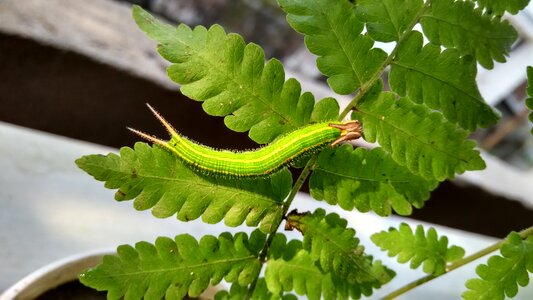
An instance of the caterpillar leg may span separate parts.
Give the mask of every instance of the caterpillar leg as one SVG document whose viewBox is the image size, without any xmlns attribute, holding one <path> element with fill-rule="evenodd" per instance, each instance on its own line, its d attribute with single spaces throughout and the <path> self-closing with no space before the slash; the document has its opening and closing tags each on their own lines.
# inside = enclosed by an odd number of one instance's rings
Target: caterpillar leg
<svg viewBox="0 0 533 300">
<path fill-rule="evenodd" d="M 345 123 L 338 124 L 332 123 L 327 125 L 341 130 L 341 136 L 333 142 L 330 146 L 333 147 L 339 144 L 340 143 L 357 139 L 361 137 L 361 126 L 359 121 L 355 120 L 354 121 L 350 121 Z"/>
</svg>

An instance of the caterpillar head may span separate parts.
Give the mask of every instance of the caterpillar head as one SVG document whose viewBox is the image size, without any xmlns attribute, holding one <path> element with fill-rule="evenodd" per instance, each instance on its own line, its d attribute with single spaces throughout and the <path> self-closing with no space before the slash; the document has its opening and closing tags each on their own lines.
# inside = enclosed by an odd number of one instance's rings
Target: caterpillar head
<svg viewBox="0 0 533 300">
<path fill-rule="evenodd" d="M 327 125 L 341 130 L 341 134 L 339 138 L 333 142 L 330 146 L 333 147 L 343 142 L 348 141 L 359 139 L 363 135 L 361 134 L 362 128 L 360 122 L 357 120 L 353 120 L 345 122 L 339 124 L 331 123 Z"/>
</svg>

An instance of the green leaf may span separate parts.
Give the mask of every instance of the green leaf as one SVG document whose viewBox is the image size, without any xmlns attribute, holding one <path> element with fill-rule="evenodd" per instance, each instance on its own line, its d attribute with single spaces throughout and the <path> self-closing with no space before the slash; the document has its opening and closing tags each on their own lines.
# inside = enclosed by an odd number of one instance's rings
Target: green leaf
<svg viewBox="0 0 533 300">
<path fill-rule="evenodd" d="M 421 0 L 383 0 L 379 1 L 373 0 L 357 0 L 356 15 L 361 21 L 365 22 L 368 33 L 374 40 L 378 41 L 387 42 L 398 41 L 405 31 L 411 29 L 415 22 L 418 15 L 424 6 L 424 2 Z"/>
<path fill-rule="evenodd" d="M 84 284 L 100 291 L 104 290 L 108 291 L 107 299 L 139 299 L 143 298 L 148 299 L 181 299 L 187 294 L 193 297 L 200 295 L 210 284 L 214 285 L 224 279 L 228 282 L 237 282 L 242 285 L 250 284 L 259 274 L 261 264 L 258 259 L 259 253 L 263 246 L 266 236 L 256 229 L 251 235 L 249 239 L 245 233 L 237 233 L 234 237 L 229 233 L 224 233 L 217 237 L 209 235 L 205 236 L 198 242 L 191 236 L 187 234 L 177 235 L 174 240 L 166 237 L 158 237 L 154 245 L 147 242 L 139 242 L 135 246 L 123 245 L 118 247 L 116 256 L 110 255 L 104 257 L 103 263 L 94 268 L 88 270 L 80 275 L 80 281 Z"/>
<path fill-rule="evenodd" d="M 290 25 L 297 31 L 305 35 L 305 43 L 310 52 L 318 56 L 317 61 L 317 67 L 324 75 L 328 76 L 328 83 L 335 92 L 341 94 L 350 94 L 359 88 L 362 84 L 370 79 L 379 69 L 388 55 L 383 50 L 376 48 L 372 48 L 374 43 L 372 39 L 367 36 L 361 34 L 365 25 L 357 20 L 354 5 L 345 0 L 317 0 L 313 1 L 293 0 L 278 0 L 281 7 L 287 14 L 287 19 Z"/>
<path fill-rule="evenodd" d="M 285 81 L 285 75 L 282 64 L 278 60 L 272 59 L 265 64 L 264 52 L 259 46 L 253 43 L 246 45 L 241 36 L 234 34 L 226 34 L 221 26 L 215 25 L 209 29 L 199 26 L 192 29 L 182 23 L 176 28 L 160 22 L 138 6 L 133 6 L 133 16 L 139 27 L 151 38 L 159 42 L 158 52 L 173 65 L 166 70 L 170 78 L 181 85 L 181 93 L 195 100 L 202 101 L 203 108 L 208 114 L 216 116 L 225 116 L 225 123 L 228 128 L 238 132 L 249 131 L 249 137 L 260 144 L 270 142 L 280 135 L 308 124 L 313 110 L 314 98 L 311 93 L 301 93 L 301 87 L 298 81 L 292 78 Z"/>
<path fill-rule="evenodd" d="M 253 293 L 250 299 L 253 300 L 296 300 L 297 298 L 294 294 L 272 294 L 268 289 L 264 278 L 259 278 Z M 237 300 L 246 299 L 248 291 L 248 287 L 242 286 L 237 283 L 233 283 L 231 286 L 230 291 L 222 291 L 218 292 L 215 296 L 215 300 Z"/>
<path fill-rule="evenodd" d="M 391 228 L 387 231 L 383 231 L 372 235 L 371 240 L 384 251 L 388 251 L 388 255 L 392 257 L 397 256 L 398 262 L 405 263 L 411 260 L 410 267 L 413 269 L 418 268 L 423 262 L 423 271 L 428 274 L 439 275 L 444 273 L 447 262 L 452 262 L 461 258 L 464 256 L 464 251 L 461 247 L 455 246 L 448 247 L 448 240 L 446 236 L 438 237 L 434 228 L 429 228 L 426 234 L 422 225 L 418 225 L 414 234 L 409 225 L 403 223 L 399 225 L 399 229 Z"/>
<path fill-rule="evenodd" d="M 300 241 L 294 240 L 285 245 L 284 252 L 280 253 L 276 256 L 271 256 L 267 262 L 267 267 L 265 273 L 265 277 L 268 289 L 273 293 L 279 293 L 283 291 L 294 291 L 300 295 L 304 295 L 309 299 L 346 299 L 350 297 L 353 299 L 359 299 L 363 295 L 368 296 L 372 294 L 372 289 L 381 287 L 377 282 L 360 284 L 351 284 L 341 278 L 337 277 L 331 273 L 324 272 L 314 261 L 310 253 L 302 249 L 302 245 Z M 375 267 L 379 268 L 380 261 L 375 261 Z M 283 239 L 274 239 L 279 243 L 283 243 Z M 284 245 L 276 245 L 281 249 Z"/>
<path fill-rule="evenodd" d="M 516 14 L 517 13 L 528 5 L 529 0 L 475 0 L 480 7 L 484 8 L 486 13 L 495 15 L 500 16 L 506 11 L 512 14 Z"/>
<path fill-rule="evenodd" d="M 357 119 L 362 121 L 365 139 L 370 142 L 378 141 L 381 146 L 387 151 L 398 164 L 405 166 L 412 172 L 419 175 L 428 180 L 442 180 L 453 177 L 455 173 L 462 173 L 467 170 L 478 170 L 483 169 L 485 165 L 478 151 L 474 150 L 475 142 L 470 140 L 466 140 L 467 132 L 444 120 L 440 113 L 430 111 L 426 106 L 415 104 L 407 98 L 401 98 L 397 100 L 395 94 L 384 92 L 376 99 L 361 101 L 351 119 Z"/>
<path fill-rule="evenodd" d="M 518 233 L 512 232 L 508 236 L 506 241 L 500 249 L 501 255 L 495 255 L 489 258 L 487 264 L 480 265 L 476 268 L 476 272 L 479 278 L 471 279 L 466 282 L 466 287 L 470 290 L 463 292 L 462 297 L 467 300 L 480 299 L 504 299 L 506 296 L 511 298 L 517 295 L 518 291 L 518 285 L 524 287 L 529 283 L 529 273 L 533 273 L 533 236 L 529 236 L 523 241 Z"/>
<path fill-rule="evenodd" d="M 429 192 L 437 186 L 437 182 L 433 180 L 426 180 L 419 176 L 411 173 L 406 168 L 399 165 L 381 148 L 376 148 L 372 150 L 367 150 L 363 148 L 352 149 L 352 145 L 343 145 L 339 147 L 325 149 L 319 156 L 310 180 L 310 190 L 312 197 L 318 200 L 324 199 L 330 204 L 339 204 L 344 210 L 351 210 L 355 208 L 362 212 L 373 211 L 382 216 L 389 216 L 393 208 L 399 215 L 409 215 L 412 211 L 412 206 L 420 208 L 429 197 Z"/>
<path fill-rule="evenodd" d="M 336 121 L 339 115 L 340 108 L 338 102 L 333 98 L 329 97 L 323 99 L 316 103 L 313 112 L 311 116 L 311 122 L 315 122 Z"/>
<path fill-rule="evenodd" d="M 500 116 L 485 102 L 478 89 L 476 81 L 476 64 L 470 55 L 462 57 L 456 49 L 449 49 L 441 52 L 440 47 L 433 44 L 428 44 L 423 47 L 423 38 L 421 33 L 414 31 L 410 36 L 401 46 L 391 66 L 389 81 L 392 90 L 403 96 L 407 96 L 416 103 L 425 103 L 429 108 L 441 111 L 448 120 L 458 124 L 467 130 L 474 131 L 478 126 L 485 127 L 495 123 Z"/>
<path fill-rule="evenodd" d="M 319 263 L 319 265 L 324 272 L 331 272 L 337 277 L 351 284 L 355 284 L 366 283 L 374 285 L 382 285 L 390 281 L 394 275 L 392 271 L 381 265 L 381 263 L 373 263 L 371 256 L 364 254 L 364 247 L 359 245 L 359 239 L 355 237 L 355 230 L 346 227 L 348 222 L 338 216 L 340 215 L 334 213 L 326 215 L 325 209 L 318 209 L 312 214 L 308 213 L 300 214 L 294 211 L 287 216 L 287 223 L 286 228 L 296 229 L 303 234 L 303 248 L 309 252 L 314 261 Z"/>
<path fill-rule="evenodd" d="M 488 69 L 492 69 L 494 65 L 493 60 L 499 62 L 506 62 L 505 56 L 510 52 L 511 46 L 517 37 L 517 33 L 508 21 L 488 15 L 484 15 L 481 8 L 474 8 L 474 3 L 470 1 L 440 0 L 431 0 L 430 9 L 421 17 L 421 22 L 424 33 L 431 43 L 444 46 L 448 48 L 455 48 L 460 52 L 461 56 L 466 55 L 473 55 L 482 66 Z"/>
<path fill-rule="evenodd" d="M 250 226 L 256 226 L 260 223 L 260 227 L 263 232 L 269 232 L 273 224 L 282 214 L 281 201 L 287 196 L 291 186 L 291 174 L 286 170 L 269 178 L 256 180 L 248 179 L 229 179 L 206 175 L 195 172 L 181 162 L 179 158 L 163 148 L 157 146 L 151 147 L 144 143 L 136 143 L 134 149 L 126 147 L 121 148 L 120 155 L 113 154 L 84 156 L 76 161 L 78 166 L 99 181 L 105 181 L 105 187 L 118 190 L 114 198 L 119 201 L 134 199 L 134 207 L 138 210 L 144 210 L 152 208 L 153 215 L 160 218 L 169 217 L 177 213 L 177 218 L 182 221 L 187 221 L 195 219 L 201 216 L 204 222 L 212 224 L 217 223 L 224 219 L 226 226 L 237 226 L 245 222 Z"/>
<path fill-rule="evenodd" d="M 528 82 L 527 93 L 528 97 L 525 102 L 527 107 L 531 110 L 533 110 L 533 67 L 528 65 L 527 70 L 527 74 Z M 533 112 L 530 112 L 529 117 L 529 121 L 533 123 Z M 533 130 L 532 128 L 531 133 L 533 136 Z"/>
</svg>

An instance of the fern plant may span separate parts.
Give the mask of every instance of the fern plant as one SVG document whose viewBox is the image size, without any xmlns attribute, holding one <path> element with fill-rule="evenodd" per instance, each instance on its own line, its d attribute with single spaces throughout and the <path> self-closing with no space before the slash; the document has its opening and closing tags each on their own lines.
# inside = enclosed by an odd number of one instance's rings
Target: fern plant
<svg viewBox="0 0 533 300">
<path fill-rule="evenodd" d="M 256 177 L 223 176 L 202 167 L 201 162 L 189 161 L 176 154 L 172 144 L 143 135 L 157 144 L 153 146 L 140 142 L 132 148 L 123 147 L 118 154 L 84 156 L 75 162 L 80 168 L 116 192 L 116 201 L 132 201 L 136 210 L 150 210 L 158 219 L 174 216 L 184 222 L 199 218 L 210 225 L 223 221 L 230 228 L 244 224 L 255 229 L 250 233 L 223 233 L 219 236 L 205 236 L 198 240 L 189 235 L 158 238 L 155 243 L 143 242 L 118 247 L 116 255 L 104 257 L 103 263 L 82 273 L 80 279 L 85 285 L 108 292 L 109 299 L 180 299 L 187 295 L 198 296 L 209 286 L 224 280 L 232 287 L 215 295 L 217 299 L 295 299 L 297 294 L 313 299 L 356 299 L 371 295 L 394 277 L 395 272 L 367 253 L 347 221 L 322 209 L 311 212 L 288 211 L 297 193 L 309 176 L 309 189 L 313 197 L 346 210 L 372 211 L 381 216 L 393 214 L 408 215 L 423 206 L 438 183 L 466 171 L 481 170 L 486 166 L 469 134 L 478 128 L 495 124 L 500 116 L 482 98 L 475 81 L 477 64 L 490 69 L 497 62 L 503 62 L 517 36 L 515 29 L 501 17 L 504 12 L 516 13 L 527 5 L 528 1 L 484 0 L 358 0 L 277 0 L 290 25 L 304 36 L 306 46 L 317 58 L 316 63 L 333 91 L 341 95 L 353 94 L 352 102 L 341 109 L 335 98 L 315 99 L 310 92 L 303 92 L 297 79 L 286 79 L 282 63 L 274 58 L 266 61 L 261 47 L 252 43 L 246 44 L 239 35 L 225 32 L 221 26 L 191 28 L 183 24 L 176 27 L 161 22 L 139 7 L 133 6 L 133 17 L 142 31 L 159 43 L 157 50 L 171 64 L 167 71 L 170 78 L 180 85 L 181 93 L 200 102 L 206 114 L 223 117 L 228 129 L 247 133 L 257 144 L 268 144 L 291 132 L 297 132 L 309 124 L 358 120 L 365 140 L 379 144 L 375 149 L 368 149 L 347 145 L 306 148 L 294 141 L 282 146 L 296 147 L 293 166 L 304 168 L 295 182 L 282 161 L 272 174 Z M 519 286 L 525 286 L 533 269 L 533 228 L 509 235 L 507 239 L 466 257 L 463 248 L 448 245 L 448 239 L 434 230 L 402 224 L 399 228 L 373 234 L 371 241 L 403 263 L 410 261 L 411 269 L 422 267 L 427 275 L 385 296 L 390 299 L 494 251 L 502 252 L 477 269 L 479 277 L 466 283 L 464 299 L 499 299 L 516 295 Z M 284 221 L 286 230 L 296 230 L 302 234 L 302 240 L 288 240 L 280 229 Z M 373 44 L 377 41 L 395 44 L 390 54 Z M 529 68 L 529 95 L 533 98 L 533 69 Z M 381 78 L 386 70 L 390 70 L 387 91 Z M 220 155 L 209 152 L 215 169 Z"/>
</svg>

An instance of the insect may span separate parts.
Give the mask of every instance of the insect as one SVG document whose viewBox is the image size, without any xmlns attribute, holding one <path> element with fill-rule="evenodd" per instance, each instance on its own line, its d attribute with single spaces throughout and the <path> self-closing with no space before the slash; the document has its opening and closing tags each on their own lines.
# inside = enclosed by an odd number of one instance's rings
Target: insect
<svg viewBox="0 0 533 300">
<path fill-rule="evenodd" d="M 323 122 L 306 126 L 284 135 L 266 146 L 255 150 L 238 152 L 227 150 L 217 150 L 194 142 L 178 134 L 170 124 L 153 108 L 147 104 L 150 110 L 164 126 L 171 137 L 169 141 L 165 141 L 140 131 L 131 128 L 127 128 L 145 139 L 161 146 L 173 152 L 187 164 L 199 169 L 216 175 L 242 177 L 252 177 L 269 176 L 295 160 L 305 154 L 319 149 L 327 145 L 334 146 L 342 142 L 361 138 L 361 126 L 358 120 L 336 123 Z"/>
</svg>

